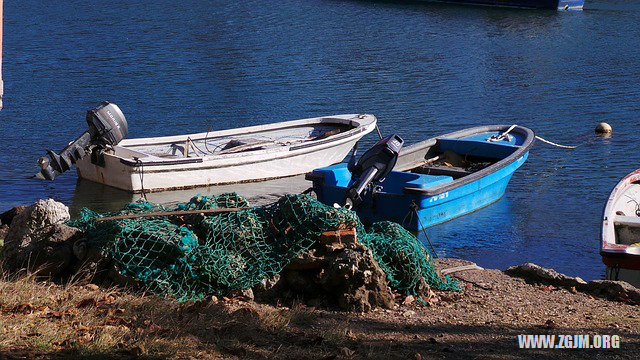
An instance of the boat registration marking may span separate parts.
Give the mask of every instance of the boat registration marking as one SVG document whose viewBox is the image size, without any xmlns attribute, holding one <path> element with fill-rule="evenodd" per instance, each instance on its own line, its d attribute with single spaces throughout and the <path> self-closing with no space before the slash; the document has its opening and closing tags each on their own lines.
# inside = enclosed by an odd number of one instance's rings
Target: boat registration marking
<svg viewBox="0 0 640 360">
<path fill-rule="evenodd" d="M 449 194 L 449 192 L 446 192 L 429 198 L 429 203 L 433 202 L 447 198 L 448 198 Z"/>
</svg>

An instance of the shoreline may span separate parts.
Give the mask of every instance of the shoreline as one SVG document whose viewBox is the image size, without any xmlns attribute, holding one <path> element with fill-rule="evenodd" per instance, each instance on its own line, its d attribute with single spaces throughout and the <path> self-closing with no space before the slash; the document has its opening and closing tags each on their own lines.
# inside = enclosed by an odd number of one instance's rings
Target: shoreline
<svg viewBox="0 0 640 360">
<path fill-rule="evenodd" d="M 376 308 L 367 313 L 352 313 L 296 304 L 289 307 L 256 303 L 241 296 L 234 298 L 210 298 L 204 301 L 182 303 L 138 294 L 115 288 L 106 289 L 93 285 L 60 285 L 28 279 L 0 282 L 0 315 L 3 325 L 0 337 L 0 355 L 4 358 L 49 358 L 99 354 L 107 357 L 128 358 L 140 356 L 178 358 L 282 358 L 349 359 L 370 358 L 451 359 L 474 358 L 509 359 L 525 357 L 573 359 L 603 356 L 619 359 L 632 359 L 640 348 L 640 312 L 632 299 L 621 297 L 613 301 L 567 287 L 551 285 L 511 276 L 500 270 L 485 269 L 459 272 L 451 275 L 462 283 L 462 293 L 432 291 L 429 302 L 421 304 L 410 297 L 398 297 L 393 309 Z M 620 349 L 519 349 L 517 337 L 521 334 L 563 335 L 619 335 Z M 469 264 L 459 259 L 439 259 L 438 269 Z"/>
</svg>

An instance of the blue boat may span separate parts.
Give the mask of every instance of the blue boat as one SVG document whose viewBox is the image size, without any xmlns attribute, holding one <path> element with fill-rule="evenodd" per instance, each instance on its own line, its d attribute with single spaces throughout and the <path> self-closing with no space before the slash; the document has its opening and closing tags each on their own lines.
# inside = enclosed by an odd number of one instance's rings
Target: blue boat
<svg viewBox="0 0 640 360">
<path fill-rule="evenodd" d="M 490 205 L 501 198 L 513 173 L 525 162 L 535 138 L 533 131 L 522 126 L 495 125 L 469 128 L 426 140 L 401 149 L 397 155 L 397 162 L 381 181 L 373 181 L 363 193 L 354 209 L 365 224 L 386 220 L 397 222 L 409 230 L 415 231 L 451 220 Z M 353 167 L 343 163 L 318 169 L 306 175 L 307 180 L 311 180 L 319 201 L 329 205 L 349 203 L 360 176 L 352 176 Z"/>
<path fill-rule="evenodd" d="M 530 8 L 541 9 L 568 10 L 582 10 L 584 5 L 585 0 L 426 0 L 424 1 L 436 2 L 455 3 L 506 7 Z"/>
</svg>

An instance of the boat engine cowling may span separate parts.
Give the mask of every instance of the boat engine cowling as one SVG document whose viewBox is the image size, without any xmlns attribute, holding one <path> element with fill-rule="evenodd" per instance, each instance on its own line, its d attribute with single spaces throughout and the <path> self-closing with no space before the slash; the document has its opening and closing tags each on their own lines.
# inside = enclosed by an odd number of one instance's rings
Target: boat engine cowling
<svg viewBox="0 0 640 360">
<path fill-rule="evenodd" d="M 344 201 L 345 207 L 350 209 L 358 206 L 363 200 L 363 195 L 372 184 L 383 180 L 393 169 L 396 163 L 399 152 L 404 142 L 400 136 L 394 134 L 377 142 L 373 147 L 366 151 L 358 161 L 354 164 L 349 164 L 349 170 L 355 180 L 352 185 L 348 188 Z"/>
<path fill-rule="evenodd" d="M 80 159 L 89 154 L 97 147 L 115 146 L 128 135 L 128 124 L 122 112 L 116 104 L 103 101 L 100 105 L 87 111 L 86 120 L 89 128 L 79 137 L 75 140 L 69 143 L 59 154 L 47 149 L 47 154 L 37 160 L 42 170 L 35 176 L 46 179 L 52 180 L 65 171 L 69 170 L 70 166 Z"/>
</svg>

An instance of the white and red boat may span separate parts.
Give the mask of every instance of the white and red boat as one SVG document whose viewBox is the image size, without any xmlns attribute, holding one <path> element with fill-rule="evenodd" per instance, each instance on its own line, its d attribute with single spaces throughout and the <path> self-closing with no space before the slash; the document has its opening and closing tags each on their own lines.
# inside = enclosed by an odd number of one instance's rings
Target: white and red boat
<svg viewBox="0 0 640 360">
<path fill-rule="evenodd" d="M 601 237 L 601 254 L 603 262 L 607 266 L 606 275 L 607 279 L 625 281 L 640 288 L 640 168 L 624 177 L 616 186 L 611 193 L 604 210 Z"/>
</svg>

